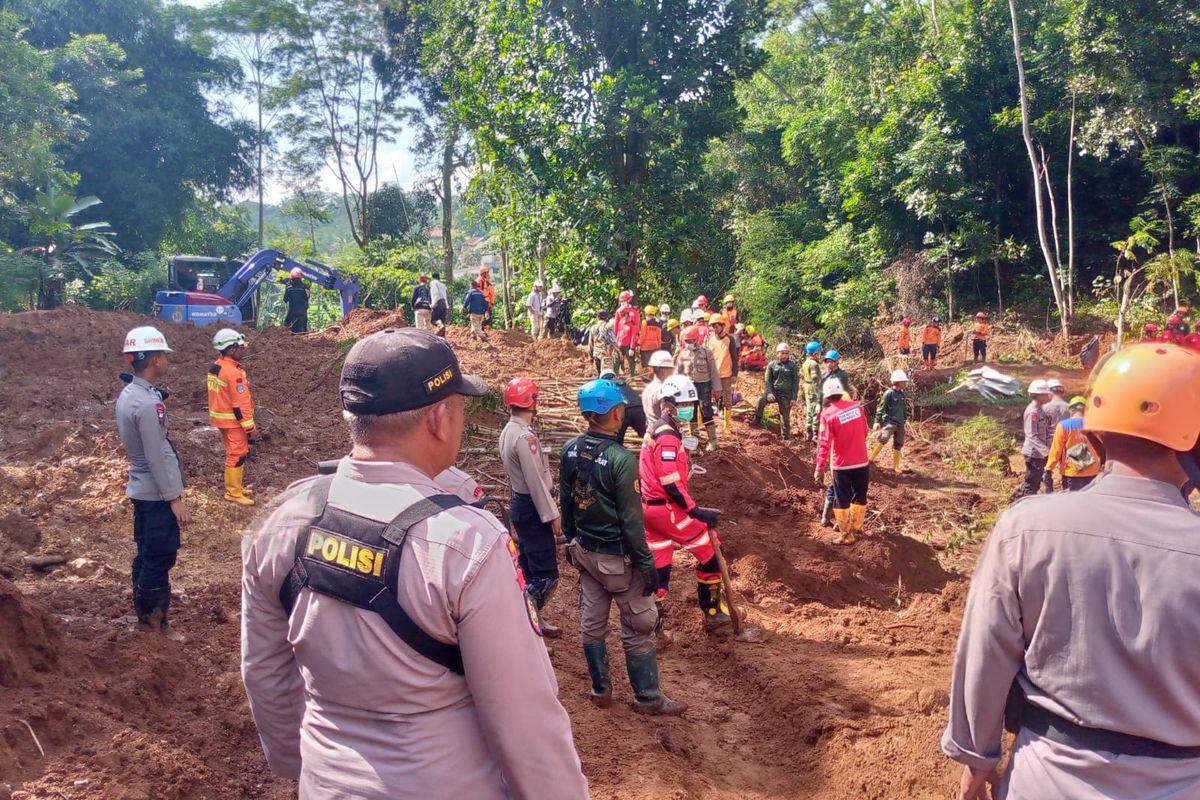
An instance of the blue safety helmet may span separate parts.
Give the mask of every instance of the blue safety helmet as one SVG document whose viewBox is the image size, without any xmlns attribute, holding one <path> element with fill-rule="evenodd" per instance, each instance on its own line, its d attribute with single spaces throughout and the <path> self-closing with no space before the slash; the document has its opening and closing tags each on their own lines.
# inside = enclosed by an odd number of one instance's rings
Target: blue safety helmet
<svg viewBox="0 0 1200 800">
<path fill-rule="evenodd" d="M 616 406 L 625 404 L 625 400 L 620 388 L 612 380 L 596 379 L 585 384 L 580 388 L 577 398 L 581 411 L 599 414 L 605 414 Z"/>
<path fill-rule="evenodd" d="M 827 351 L 824 358 L 825 360 L 840 361 L 840 353 L 836 350 L 832 350 Z"/>
<path fill-rule="evenodd" d="M 820 343 L 816 341 L 812 341 L 807 344 L 805 349 L 807 354 L 815 354 L 819 352 L 821 348 Z"/>
</svg>

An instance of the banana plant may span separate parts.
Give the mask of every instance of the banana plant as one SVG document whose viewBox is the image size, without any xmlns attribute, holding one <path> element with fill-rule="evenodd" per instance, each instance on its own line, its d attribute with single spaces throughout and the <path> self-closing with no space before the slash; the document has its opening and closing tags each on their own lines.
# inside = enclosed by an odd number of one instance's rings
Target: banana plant
<svg viewBox="0 0 1200 800">
<path fill-rule="evenodd" d="M 119 255 L 121 250 L 114 240 L 115 232 L 107 222 L 77 224 L 72 220 L 78 214 L 101 203 L 100 199 L 94 196 L 75 197 L 51 182 L 45 192 L 38 192 L 33 202 L 25 208 L 25 224 L 30 234 L 39 243 L 23 248 L 21 252 L 37 256 L 42 260 L 42 270 L 39 276 L 38 306 L 44 308 L 52 308 L 60 304 L 62 292 L 69 277 L 94 278 L 100 264 Z"/>
</svg>

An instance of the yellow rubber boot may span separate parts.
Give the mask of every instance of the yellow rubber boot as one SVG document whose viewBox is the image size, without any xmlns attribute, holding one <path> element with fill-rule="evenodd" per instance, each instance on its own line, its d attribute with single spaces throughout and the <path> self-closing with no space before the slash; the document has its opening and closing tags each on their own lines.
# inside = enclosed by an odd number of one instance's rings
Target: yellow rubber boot
<svg viewBox="0 0 1200 800">
<path fill-rule="evenodd" d="M 893 468 L 896 473 L 900 473 L 901 469 L 901 465 L 902 451 L 899 449 L 893 449 Z"/>
<path fill-rule="evenodd" d="M 838 509 L 834 508 L 833 513 L 838 529 L 841 533 L 840 539 L 834 541 L 837 544 L 849 544 L 854 542 L 855 538 L 852 532 L 851 509 Z"/>
<path fill-rule="evenodd" d="M 884 446 L 882 442 L 876 442 L 872 447 L 869 454 L 869 462 L 873 463 L 876 457 L 880 452 Z"/>
<path fill-rule="evenodd" d="M 255 501 L 244 494 L 243 486 L 244 467 L 226 467 L 224 472 L 225 486 L 225 499 L 244 506 L 250 506 L 255 505 Z"/>
<path fill-rule="evenodd" d="M 866 504 L 852 504 L 849 510 L 850 514 L 850 518 L 851 532 L 855 535 L 861 535 L 863 531 L 867 509 Z"/>
<path fill-rule="evenodd" d="M 726 407 L 723 412 L 723 432 L 729 434 L 731 430 L 732 410 Z"/>
</svg>

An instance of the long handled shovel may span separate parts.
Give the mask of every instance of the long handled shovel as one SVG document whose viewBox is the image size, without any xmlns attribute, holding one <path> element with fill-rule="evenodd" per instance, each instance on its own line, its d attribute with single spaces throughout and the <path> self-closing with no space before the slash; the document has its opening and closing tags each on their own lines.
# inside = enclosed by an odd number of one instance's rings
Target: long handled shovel
<svg viewBox="0 0 1200 800">
<path fill-rule="evenodd" d="M 763 629 L 756 626 L 743 624 L 743 617 L 736 604 L 731 582 L 729 569 L 716 535 L 716 529 L 712 528 L 710 532 L 710 537 L 717 559 L 721 575 L 721 579 L 736 641 L 751 643 L 761 643 L 767 640 L 767 632 Z"/>
</svg>

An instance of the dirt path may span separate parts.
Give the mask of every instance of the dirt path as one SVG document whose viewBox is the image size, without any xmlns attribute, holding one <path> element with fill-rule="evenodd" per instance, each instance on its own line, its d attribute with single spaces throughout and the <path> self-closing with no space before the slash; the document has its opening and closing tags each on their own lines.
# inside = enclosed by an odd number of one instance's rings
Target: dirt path
<svg viewBox="0 0 1200 800">
<path fill-rule="evenodd" d="M 565 631 L 551 655 L 594 797 L 617 799 L 946 797 L 956 772 L 936 748 L 945 713 L 947 678 L 973 552 L 945 550 L 954 530 L 995 509 L 1005 487 L 974 483 L 951 474 L 942 461 L 949 415 L 945 413 L 905 450 L 910 474 L 874 473 L 868 538 L 848 548 L 837 548 L 816 521 L 821 494 L 812 481 L 811 445 L 784 445 L 740 419 L 722 451 L 699 459 L 707 471 L 692 487 L 700 502 L 723 509 L 722 535 L 738 589 L 754 622 L 773 632 L 766 644 L 754 645 L 709 639 L 702 631 L 689 558 L 678 554 L 670 599 L 676 646 L 662 658 L 663 688 L 692 706 L 686 718 L 663 720 L 634 715 L 615 636 L 614 687 L 621 702 L 605 712 L 590 706 L 578 632 L 575 577 L 570 566 L 548 613 Z M 295 793 L 291 783 L 272 777 L 263 763 L 238 674 L 239 534 L 252 514 L 218 499 L 219 441 L 204 424 L 201 381 L 208 353 L 202 332 L 169 328 L 178 373 L 173 379 L 172 424 L 192 482 L 186 494 L 195 518 L 175 573 L 174 617 L 193 642 L 183 648 L 132 632 L 129 611 L 130 510 L 122 500 L 124 464 L 112 421 L 112 404 L 120 387 L 109 345 L 137 318 L 131 315 L 69 312 L 0 322 L 0 581 L 0 800 L 15 798 L 284 798 Z M 364 334 L 378 319 L 358 319 L 345 331 L 296 339 L 272 330 L 256 336 L 248 366 L 257 393 L 273 418 L 272 439 L 250 468 L 261 497 L 267 497 L 345 447 L 336 416 L 337 337 Z M 479 349 L 453 331 L 465 365 L 497 384 L 519 363 L 527 364 L 562 398 L 586 375 L 587 363 L 562 343 L 531 344 L 515 333 L 501 336 L 494 351 Z M 486 477 L 498 475 L 489 447 L 496 414 L 479 409 L 465 467 Z M 66 337 L 36 376 L 22 377 L 21 348 Z M 63 551 L 74 560 L 45 574 L 22 569 L 21 554 Z M 564 418 L 547 419 L 562 440 L 576 424 Z M 1011 426 L 1020 409 L 1004 408 L 1000 414 Z M 756 397 L 749 376 L 741 391 Z M 46 402 L 27 403 L 35 390 Z"/>
</svg>

